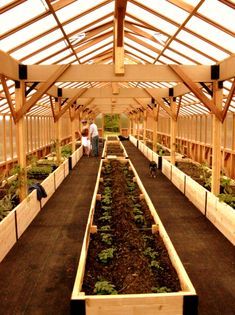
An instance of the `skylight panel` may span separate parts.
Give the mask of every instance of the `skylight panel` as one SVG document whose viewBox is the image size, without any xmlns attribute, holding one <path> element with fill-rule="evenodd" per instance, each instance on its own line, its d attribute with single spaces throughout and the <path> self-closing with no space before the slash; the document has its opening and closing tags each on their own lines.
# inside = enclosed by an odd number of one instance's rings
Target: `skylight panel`
<svg viewBox="0 0 235 315">
<path fill-rule="evenodd" d="M 125 43 L 130 45 L 143 52 L 143 53 L 147 52 L 145 53 L 153 57 L 154 58 L 156 58 L 158 55 L 159 54 L 153 51 L 154 50 L 148 49 L 149 48 L 142 46 L 144 45 L 139 44 L 136 42 L 128 38 L 125 38 Z M 154 45 L 152 42 L 152 46 Z M 142 38 L 141 39 L 142 41 Z"/>
<path fill-rule="evenodd" d="M 103 51 L 104 52 L 112 48 L 113 47 L 113 43 L 109 44 L 104 47 L 103 47 L 100 49 L 95 50 L 95 52 L 92 52 L 92 53 L 85 56 L 84 59 L 83 61 L 83 59 L 81 56 L 80 59 L 81 57 L 80 61 L 83 62 L 84 62 L 84 60 L 85 60 L 91 59 L 99 55 L 100 53 L 101 55 Z"/>
<path fill-rule="evenodd" d="M 172 41 L 170 45 L 170 48 L 172 48 L 176 50 L 181 52 L 182 53 L 187 56 L 190 56 L 191 59 L 195 59 L 195 61 L 200 62 L 198 63 L 209 65 L 213 63 L 214 61 L 208 57 L 207 59 L 205 56 L 204 56 L 185 46 L 181 44 L 176 41 Z"/>
<path fill-rule="evenodd" d="M 62 41 L 64 40 L 62 32 L 59 30 L 57 30 L 53 32 L 36 40 L 20 49 L 11 54 L 12 56 L 18 60 L 22 59 L 23 57 L 28 55 L 46 46 L 52 42 L 56 41 L 57 39 L 61 38 L 61 42 Z"/>
<path fill-rule="evenodd" d="M 45 58 L 48 57 L 54 53 L 63 49 L 63 48 L 67 48 L 67 44 L 66 46 L 64 42 L 60 42 L 57 44 L 52 46 L 47 49 L 44 50 L 28 59 L 27 58 L 24 62 L 28 64 L 32 64 L 36 63 Z"/>
<path fill-rule="evenodd" d="M 234 21 L 235 17 L 234 11 L 229 7 L 225 5 L 221 2 L 220 1 L 216 1 L 206 0 L 203 4 L 199 9 L 198 12 L 205 16 L 213 21 L 214 21 L 231 31 L 235 32 L 235 25 Z"/>
<path fill-rule="evenodd" d="M 58 62 L 56 61 L 61 61 L 59 60 L 71 54 L 71 52 L 68 48 L 67 50 L 60 53 L 55 56 L 52 57 L 42 62 L 41 64 L 54 64 Z M 64 60 L 63 63 L 65 63 Z"/>
<path fill-rule="evenodd" d="M 44 6 L 41 1 L 42 0 L 29 0 L 25 2 L 24 2 L 1 15 L 0 24 L 1 33 L 4 33 L 12 29 L 42 13 L 46 11 L 45 7 Z"/>
<path fill-rule="evenodd" d="M 178 23 L 182 24 L 185 19 L 187 18 L 188 14 L 188 13 L 181 9 L 173 5 L 165 0 L 158 1 L 148 0 L 139 0 L 135 1 L 138 2 L 144 5 L 161 14 L 166 16 L 171 19 L 172 19 Z"/>
<path fill-rule="evenodd" d="M 147 20 L 149 25 L 150 24 L 154 27 L 163 31 L 171 35 L 172 35 L 176 32 L 177 28 L 177 27 L 170 23 L 159 17 L 154 14 L 150 13 L 143 9 L 131 3 L 128 3 L 127 8 L 127 12 L 131 14 L 131 15 L 135 15 L 137 18 L 142 19 L 143 19 L 143 16 L 146 22 Z"/>
<path fill-rule="evenodd" d="M 93 45 L 91 40 L 90 44 L 91 42 L 91 46 L 83 50 L 78 54 L 79 58 L 80 58 L 84 55 L 90 53 L 88 52 L 92 52 L 97 49 L 98 49 L 102 46 L 106 44 L 109 44 L 110 42 L 110 38 L 111 36 L 107 38 L 103 40 L 102 40 L 94 45 Z M 82 49 L 82 46 L 79 46 L 79 49 Z"/>
<path fill-rule="evenodd" d="M 32 38 L 46 31 L 55 26 L 57 26 L 55 19 L 51 16 L 48 16 L 34 23 L 30 24 L 30 25 L 0 41 L 0 49 L 7 51 L 13 48 L 17 45 L 19 45 Z"/>
<path fill-rule="evenodd" d="M 228 50 L 232 52 L 235 52 L 235 38 L 223 32 L 217 28 L 207 23 L 196 17 L 192 17 L 186 25 L 186 27 L 192 30 L 196 33 L 201 35 L 209 40 L 218 44 L 218 43 L 223 47 Z"/>
<path fill-rule="evenodd" d="M 185 31 L 180 31 L 180 32 L 177 36 L 177 38 L 181 40 L 191 46 L 200 51 L 202 51 L 206 53 L 214 58 L 218 60 L 222 60 L 228 57 L 229 55 L 221 50 L 220 50 L 206 42 L 191 34 Z"/>
<path fill-rule="evenodd" d="M 56 14 L 60 21 L 62 22 L 71 18 L 74 17 L 75 13 L 78 14 L 79 14 L 91 8 L 91 5 L 98 5 L 104 1 L 102 0 L 98 0 L 94 1 L 85 1 L 76 1 L 69 5 L 68 5 L 61 9 L 56 12 Z M 102 7 L 103 15 L 106 14 L 107 9 L 108 5 L 106 5 Z M 112 4 L 112 9 L 114 8 L 114 4 Z"/>
</svg>

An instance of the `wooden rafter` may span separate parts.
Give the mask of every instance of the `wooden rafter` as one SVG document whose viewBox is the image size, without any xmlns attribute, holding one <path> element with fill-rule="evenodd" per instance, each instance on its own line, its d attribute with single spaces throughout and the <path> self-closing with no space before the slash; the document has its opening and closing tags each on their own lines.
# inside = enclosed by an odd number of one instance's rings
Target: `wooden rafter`
<svg viewBox="0 0 235 315">
<path fill-rule="evenodd" d="M 27 101 L 26 102 L 23 107 L 16 112 L 16 122 L 33 107 L 36 103 L 42 96 L 42 95 L 48 91 L 48 90 L 63 73 L 68 69 L 70 65 L 63 65 L 59 67 L 59 69 L 52 74 L 45 83 L 41 84 L 36 93 L 32 95 L 32 97 Z"/>
<path fill-rule="evenodd" d="M 15 123 L 16 120 L 16 116 L 14 106 L 12 102 L 11 95 L 9 91 L 9 89 L 7 85 L 5 76 L 1 75 L 0 76 L 1 80 L 3 89 L 4 92 L 7 100 L 7 102 L 9 106 L 11 114 L 14 120 Z"/>
<path fill-rule="evenodd" d="M 227 97 L 227 98 L 224 108 L 222 112 L 222 122 L 223 122 L 225 118 L 231 102 L 233 97 L 235 93 L 235 79 L 234 77 L 233 82 L 231 88 Z"/>
<path fill-rule="evenodd" d="M 153 97 L 160 106 L 166 111 L 169 116 L 176 120 L 176 115 L 171 111 L 170 107 L 167 107 L 164 103 L 162 99 L 158 96 L 154 95 L 154 93 L 152 93 L 151 89 L 149 89 L 145 88 L 144 90 L 152 97 Z"/>
<path fill-rule="evenodd" d="M 173 65 L 169 65 L 170 68 L 182 79 L 184 83 L 194 94 L 212 113 L 216 115 L 216 117 L 220 120 L 222 120 L 222 114 L 220 110 L 215 106 L 214 102 L 207 97 L 198 87 L 192 80 L 180 67 L 181 66 Z"/>
<path fill-rule="evenodd" d="M 62 115 L 72 106 L 77 99 L 85 93 L 87 89 L 83 89 L 76 93 L 76 95 L 71 99 L 70 99 L 68 103 L 61 109 L 60 110 L 55 116 L 54 121 L 57 122 Z"/>
<path fill-rule="evenodd" d="M 115 74 L 118 75 L 123 75 L 124 73 L 124 21 L 126 12 L 127 0 L 115 0 L 114 22 L 114 54 Z"/>
</svg>

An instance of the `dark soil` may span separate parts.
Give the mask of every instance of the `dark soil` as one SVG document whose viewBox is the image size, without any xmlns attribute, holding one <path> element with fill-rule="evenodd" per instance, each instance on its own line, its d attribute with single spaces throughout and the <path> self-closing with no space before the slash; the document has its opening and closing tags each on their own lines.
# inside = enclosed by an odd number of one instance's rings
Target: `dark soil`
<svg viewBox="0 0 235 315">
<path fill-rule="evenodd" d="M 91 236 L 83 285 L 83 290 L 87 294 L 92 295 L 97 281 L 104 280 L 108 281 L 114 286 L 118 294 L 146 293 L 159 292 L 176 292 L 181 290 L 179 281 L 176 272 L 171 263 L 166 249 L 161 239 L 158 234 L 152 234 L 150 226 L 154 223 L 147 205 L 145 201 L 139 199 L 140 191 L 136 184 L 133 181 L 133 172 L 128 170 L 129 164 L 123 164 L 115 160 L 105 163 L 105 167 L 102 175 L 104 180 L 98 189 L 102 196 L 102 200 L 97 202 L 94 218 L 94 223 L 98 228 L 98 232 Z M 110 248 L 114 248 L 114 257 L 106 263 L 100 261 L 98 256 L 101 251 Z M 109 186 L 111 190 L 111 205 L 105 198 L 105 190 Z M 111 244 L 107 244 L 102 241 L 102 237 L 105 233 L 110 235 L 111 239 Z M 107 221 L 103 220 L 104 212 L 107 211 L 107 207 L 110 207 L 109 212 L 110 217 Z M 110 226 L 110 231 L 102 232 L 102 226 Z M 137 218 L 137 213 L 142 215 Z M 106 165 L 111 165 L 111 169 Z"/>
<path fill-rule="evenodd" d="M 203 177 L 203 172 L 201 168 L 197 165 L 191 162 L 177 162 L 177 167 L 183 172 L 188 175 L 193 179 L 199 183 L 199 184 L 203 186 L 205 185 L 205 181 Z"/>
<path fill-rule="evenodd" d="M 110 155 L 123 156 L 123 150 L 120 146 L 119 144 L 108 144 L 107 149 L 107 155 Z"/>
</svg>

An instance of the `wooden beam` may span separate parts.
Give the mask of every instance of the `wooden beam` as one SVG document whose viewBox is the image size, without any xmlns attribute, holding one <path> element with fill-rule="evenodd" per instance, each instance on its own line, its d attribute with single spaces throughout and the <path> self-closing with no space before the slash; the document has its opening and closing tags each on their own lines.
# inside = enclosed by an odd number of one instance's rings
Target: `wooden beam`
<svg viewBox="0 0 235 315">
<path fill-rule="evenodd" d="M 124 75 L 124 22 L 126 10 L 127 0 L 115 0 L 114 24 L 114 71 L 115 75 Z"/>
<path fill-rule="evenodd" d="M 161 98 L 157 96 L 152 93 L 151 89 L 146 89 L 148 88 L 144 89 L 150 96 L 154 98 L 159 105 L 167 112 L 169 116 L 173 118 L 175 120 L 176 120 L 176 116 L 171 110 L 169 106 L 169 108 L 166 106 Z"/>
<path fill-rule="evenodd" d="M 218 119 L 222 121 L 222 113 L 215 105 L 213 101 L 206 97 L 203 93 L 192 80 L 182 69 L 180 66 L 174 65 L 169 65 L 170 68 L 182 79 L 184 83 L 194 94 L 213 114 L 215 114 Z"/>
<path fill-rule="evenodd" d="M 87 89 L 81 89 L 83 90 L 79 90 L 75 96 L 61 109 L 60 110 L 56 115 L 54 121 L 57 122 L 62 115 L 66 112 L 68 108 L 70 108 L 71 104 L 72 106 L 76 100 L 85 93 Z"/>
<path fill-rule="evenodd" d="M 235 79 L 234 77 L 233 82 L 231 88 L 227 97 L 227 98 L 224 108 L 222 112 L 222 122 L 224 122 L 225 117 L 226 119 L 227 112 L 229 108 L 231 102 L 235 92 Z"/>
<path fill-rule="evenodd" d="M 91 64 L 92 65 L 82 64 L 80 65 L 71 65 L 69 69 L 60 77 L 59 81 L 62 82 L 124 82 L 132 81 L 137 82 L 159 82 L 163 81 L 168 82 L 184 82 L 181 78 L 170 69 L 168 65 L 153 65 L 151 64 L 125 65 L 125 76 L 116 76 L 113 72 L 113 65 Z M 28 65 L 28 77 L 27 81 L 32 82 L 43 82 L 47 80 L 50 75 L 58 69 L 61 65 Z M 183 65 L 185 66 L 180 66 L 187 75 L 192 78 L 193 82 L 211 82 L 211 67 L 207 65 Z M 235 71 L 230 69 L 230 74 L 228 68 L 227 75 L 234 74 Z"/>
<path fill-rule="evenodd" d="M 120 92 L 120 88 L 118 84 L 119 83 L 113 82 L 112 83 L 112 92 L 114 95 L 118 95 Z"/>
<path fill-rule="evenodd" d="M 171 158 L 171 162 L 174 166 L 175 165 L 175 161 L 176 145 L 176 136 L 177 124 L 177 120 L 173 119 L 173 117 L 171 117 L 171 135 L 170 140 Z M 170 104 L 172 113 L 175 113 L 176 116 L 177 106 L 176 102 L 175 102 L 173 97 L 170 97 Z"/>
<path fill-rule="evenodd" d="M 2 75 L 0 75 L 1 80 L 3 89 L 4 92 L 10 109 L 10 111 L 14 121 L 14 123 L 16 118 L 14 105 L 13 105 L 10 93 L 6 82 L 6 78 Z"/>
<path fill-rule="evenodd" d="M 212 126 L 212 173 L 211 192 L 217 196 L 220 192 L 220 182 L 221 160 L 221 136 L 222 124 L 220 118 L 219 120 L 215 114 L 213 115 Z M 222 101 L 223 93 L 222 89 L 218 89 L 218 82 L 214 81 L 216 82 L 213 82 L 213 99 L 216 107 L 220 110 L 222 110 Z"/>
<path fill-rule="evenodd" d="M 37 91 L 29 100 L 25 102 L 24 106 L 17 111 L 16 114 L 16 121 L 17 121 L 33 107 L 36 103 L 42 96 L 43 94 L 47 92 L 47 91 L 63 73 L 67 70 L 70 65 L 69 64 L 67 65 L 63 65 L 59 67 L 59 69 L 52 74 L 45 83 L 42 84 Z"/>
</svg>

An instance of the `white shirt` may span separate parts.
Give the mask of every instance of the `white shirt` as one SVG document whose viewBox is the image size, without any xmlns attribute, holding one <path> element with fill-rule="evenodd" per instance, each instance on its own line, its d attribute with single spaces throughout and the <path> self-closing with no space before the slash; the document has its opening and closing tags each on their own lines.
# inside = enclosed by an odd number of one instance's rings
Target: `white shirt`
<svg viewBox="0 0 235 315">
<path fill-rule="evenodd" d="M 90 135 L 92 138 L 96 136 L 98 136 L 98 129 L 95 123 L 92 123 L 90 126 Z"/>
</svg>

